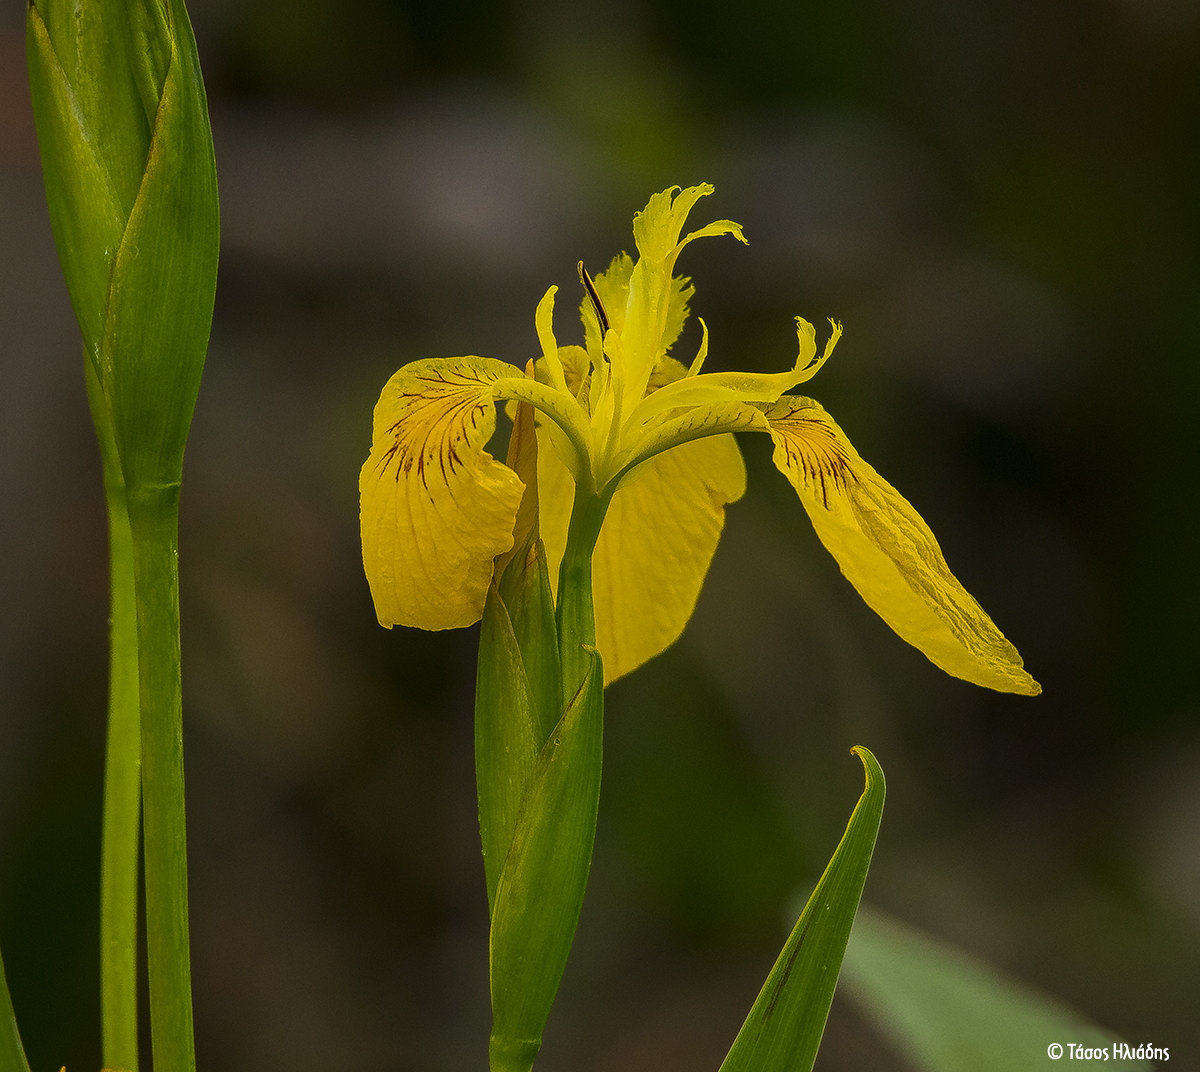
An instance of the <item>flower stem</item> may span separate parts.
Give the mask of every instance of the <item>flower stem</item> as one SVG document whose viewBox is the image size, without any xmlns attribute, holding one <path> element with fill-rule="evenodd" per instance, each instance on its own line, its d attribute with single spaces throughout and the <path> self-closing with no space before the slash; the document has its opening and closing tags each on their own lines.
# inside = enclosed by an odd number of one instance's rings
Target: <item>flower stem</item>
<svg viewBox="0 0 1200 1072">
<path fill-rule="evenodd" d="M 177 549 L 179 483 L 128 489 L 136 597 L 139 656 L 147 941 L 153 1066 L 157 1072 L 191 1072 L 195 1069 L 188 932 Z"/>
<path fill-rule="evenodd" d="M 577 489 L 568 529 L 567 541 L 560 567 L 556 612 L 560 654 L 562 667 L 563 703 L 569 704 L 583 683 L 590 665 L 590 658 L 583 646 L 595 647 L 595 624 L 592 588 L 592 556 L 612 493 L 610 489 L 590 496 Z"/>
<path fill-rule="evenodd" d="M 105 777 L 101 873 L 101 1000 L 104 1067 L 138 1072 L 137 987 L 138 854 L 140 830 L 141 772 L 137 628 L 132 540 L 124 482 L 107 409 L 98 396 L 92 364 L 85 360 L 89 392 L 101 452 L 109 531 L 110 577 L 110 664 L 108 732 Z"/>
</svg>

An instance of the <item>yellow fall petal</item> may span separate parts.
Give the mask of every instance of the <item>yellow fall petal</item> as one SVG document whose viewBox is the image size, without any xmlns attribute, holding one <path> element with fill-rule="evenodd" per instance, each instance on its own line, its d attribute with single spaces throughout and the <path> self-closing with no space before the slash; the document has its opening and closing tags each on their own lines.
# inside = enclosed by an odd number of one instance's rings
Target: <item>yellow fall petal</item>
<svg viewBox="0 0 1200 1072">
<path fill-rule="evenodd" d="M 477 357 L 421 360 L 402 367 L 388 382 L 375 409 L 372 450 L 360 473 L 360 517 L 364 565 L 380 623 L 386 627 L 398 624 L 432 630 L 467 626 L 481 617 L 495 557 L 513 547 L 513 528 L 525 485 L 518 476 L 484 449 L 495 428 L 495 396 L 498 381 L 521 377 L 520 371 L 504 362 Z"/>
<path fill-rule="evenodd" d="M 747 474 L 734 436 L 726 434 L 685 443 L 650 459 L 612 497 L 591 562 L 597 647 L 603 658 L 606 686 L 673 644 L 690 619 L 722 531 L 726 505 L 744 495 Z M 554 586 L 565 545 L 573 492 L 569 473 L 552 449 L 539 452 L 539 489 L 543 507 L 542 530 Z"/>
<path fill-rule="evenodd" d="M 774 462 L 796 489 L 819 537 L 866 603 L 902 638 L 925 653 L 930 660 L 951 675 L 1001 691 L 1035 695 L 1042 689 L 1024 669 L 1019 653 L 951 573 L 932 532 L 914 508 L 860 457 L 839 427 L 818 403 L 804 397 L 786 396 L 764 409 L 775 445 Z"/>
</svg>

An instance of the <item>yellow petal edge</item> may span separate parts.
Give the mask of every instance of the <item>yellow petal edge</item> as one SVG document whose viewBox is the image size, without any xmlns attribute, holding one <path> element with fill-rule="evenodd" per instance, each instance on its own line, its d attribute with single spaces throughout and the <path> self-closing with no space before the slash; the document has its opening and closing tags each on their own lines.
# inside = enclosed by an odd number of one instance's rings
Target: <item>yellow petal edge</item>
<svg viewBox="0 0 1200 1072">
<path fill-rule="evenodd" d="M 912 505 L 861 458 L 839 427 L 816 401 L 798 396 L 787 396 L 764 409 L 775 445 L 774 462 L 794 486 L 820 539 L 864 600 L 895 632 L 949 674 L 995 690 L 1030 695 L 1041 693 L 1041 686 L 1023 669 L 1022 657 L 950 571 L 934 535 Z"/>
<path fill-rule="evenodd" d="M 597 648 L 602 655 L 606 687 L 675 643 L 692 615 L 723 529 L 726 505 L 743 497 L 747 473 L 735 437 L 726 434 L 686 443 L 644 462 L 635 478 L 615 492 L 593 555 L 592 572 Z M 539 444 L 538 484 L 542 507 L 541 529 L 555 589 L 575 490 L 568 472 L 548 441 Z"/>
<path fill-rule="evenodd" d="M 360 518 L 364 566 L 381 626 L 397 624 L 435 630 L 466 626 L 480 619 L 496 556 L 512 548 L 514 524 L 525 486 L 518 476 L 483 449 L 495 430 L 495 393 L 498 381 L 520 377 L 520 371 L 502 361 L 476 357 L 419 360 L 402 367 L 386 384 L 375 409 L 372 450 L 360 473 Z"/>
</svg>

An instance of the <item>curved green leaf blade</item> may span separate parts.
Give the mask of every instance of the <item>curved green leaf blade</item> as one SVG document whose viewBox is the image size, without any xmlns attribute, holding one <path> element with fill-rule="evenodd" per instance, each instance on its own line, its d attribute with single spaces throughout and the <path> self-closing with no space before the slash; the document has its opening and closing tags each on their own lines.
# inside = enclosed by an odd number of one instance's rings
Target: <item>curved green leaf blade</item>
<svg viewBox="0 0 1200 1072">
<path fill-rule="evenodd" d="M 0 958 L 0 1069 L 4 1072 L 29 1072 L 29 1068 L 20 1038 L 8 988 L 2 960 Z"/>
<path fill-rule="evenodd" d="M 863 746 L 853 748 L 865 767 L 866 785 L 839 844 L 766 981 L 721 1068 L 721 1072 L 809 1072 L 814 1063 L 875 844 L 885 799 L 885 777 L 873 754 Z"/>
<path fill-rule="evenodd" d="M 1147 1069 L 1146 1061 L 1124 1059 L 1120 1041 L 1067 1006 L 1018 982 L 956 948 L 929 937 L 865 906 L 859 913 L 845 958 L 843 983 L 846 990 L 916 1068 L 924 1072 L 1027 1072 L 1031 1068 L 1053 1067 L 1050 1046 L 1058 1045 L 1059 1059 L 1072 1060 L 1072 1045 L 1106 1052 L 1105 1069 Z"/>
<path fill-rule="evenodd" d="M 588 648 L 589 666 L 584 681 L 539 755 L 496 892 L 490 946 L 493 1029 L 488 1051 L 492 1072 L 527 1072 L 540 1047 L 542 1032 L 563 973 L 579 917 L 590 866 L 599 798 L 602 751 L 603 707 L 603 673 L 599 654 Z"/>
</svg>

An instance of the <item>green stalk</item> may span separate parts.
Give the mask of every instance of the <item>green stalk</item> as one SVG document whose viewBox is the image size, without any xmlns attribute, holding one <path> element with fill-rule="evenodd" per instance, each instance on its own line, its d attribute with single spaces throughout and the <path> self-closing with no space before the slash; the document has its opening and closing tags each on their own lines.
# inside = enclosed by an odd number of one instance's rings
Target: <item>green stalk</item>
<svg viewBox="0 0 1200 1072">
<path fill-rule="evenodd" d="M 595 647 L 595 622 L 592 589 L 592 556 L 613 491 L 607 490 L 589 497 L 577 491 L 569 523 L 567 542 L 560 565 L 556 615 L 562 670 L 563 701 L 565 706 L 572 701 L 581 687 L 592 662 L 584 646 Z"/>
<path fill-rule="evenodd" d="M 156 1072 L 192 1072 L 195 1068 L 188 931 L 177 547 L 179 483 L 132 487 L 128 491 L 136 598 L 139 663 L 147 942 L 153 1066 Z"/>
<path fill-rule="evenodd" d="M 104 1067 L 138 1072 L 137 990 L 138 856 L 140 830 L 141 772 L 137 627 L 132 540 L 124 481 L 108 414 L 99 396 L 91 362 L 84 362 L 93 416 L 101 451 L 109 531 L 110 573 L 110 664 L 108 732 L 105 777 L 101 872 L 101 999 Z"/>
</svg>

